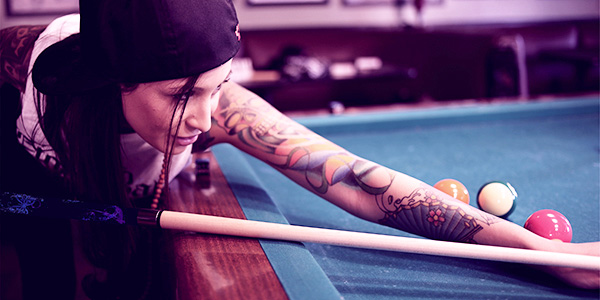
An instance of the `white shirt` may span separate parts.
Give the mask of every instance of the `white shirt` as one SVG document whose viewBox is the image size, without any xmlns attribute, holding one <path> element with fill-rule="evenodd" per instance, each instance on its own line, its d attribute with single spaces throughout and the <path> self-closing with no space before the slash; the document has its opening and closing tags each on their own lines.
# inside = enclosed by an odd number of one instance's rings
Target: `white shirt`
<svg viewBox="0 0 600 300">
<path fill-rule="evenodd" d="M 51 45 L 79 31 L 79 14 L 72 14 L 57 19 L 50 23 L 36 41 L 32 53 L 26 85 L 24 92 L 21 96 L 22 102 L 22 111 L 20 116 L 17 120 L 17 138 L 30 154 L 40 161 L 45 167 L 55 170 L 60 170 L 60 166 L 55 152 L 49 144 L 40 127 L 34 97 L 37 92 L 32 82 L 31 73 L 34 63 L 41 52 Z M 134 199 L 151 195 L 160 175 L 164 154 L 153 147 L 145 141 L 136 133 L 121 134 L 122 161 L 125 173 L 128 195 Z M 190 144 L 185 151 L 172 157 L 169 178 L 169 182 L 186 167 L 191 163 L 192 157 Z M 42 102 L 42 111 L 45 109 Z"/>
</svg>

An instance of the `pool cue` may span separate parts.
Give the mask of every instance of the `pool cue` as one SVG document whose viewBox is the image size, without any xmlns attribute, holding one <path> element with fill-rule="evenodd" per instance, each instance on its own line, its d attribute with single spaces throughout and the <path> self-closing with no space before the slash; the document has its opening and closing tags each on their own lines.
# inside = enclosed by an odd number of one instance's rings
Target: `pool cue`
<svg viewBox="0 0 600 300">
<path fill-rule="evenodd" d="M 67 218 L 79 220 L 101 222 L 109 224 L 118 224 L 151 226 L 167 229 L 252 238 L 315 243 L 361 248 L 421 254 L 528 264 L 563 267 L 568 267 L 600 271 L 600 257 L 585 255 L 552 252 L 504 247 L 453 242 L 339 230 L 238 219 L 162 210 L 139 209 L 87 203 L 73 200 L 45 199 L 21 194 L 3 193 L 0 199 L 0 213 L 8 213 L 35 216 Z"/>
</svg>

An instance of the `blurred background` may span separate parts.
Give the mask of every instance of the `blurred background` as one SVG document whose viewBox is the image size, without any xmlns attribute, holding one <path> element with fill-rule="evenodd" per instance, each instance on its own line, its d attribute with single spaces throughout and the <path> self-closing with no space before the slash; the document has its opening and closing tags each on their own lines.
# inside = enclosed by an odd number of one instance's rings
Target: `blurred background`
<svg viewBox="0 0 600 300">
<path fill-rule="evenodd" d="M 491 99 L 521 99 L 595 93 L 599 91 L 599 0 L 234 0 L 240 21 L 243 47 L 235 61 L 235 80 L 256 92 L 283 111 L 330 109 L 332 101 L 348 107 L 402 103 L 445 102 L 459 100 L 484 101 Z M 0 0 L 1 27 L 46 24 L 58 16 L 77 11 L 77 0 Z"/>
</svg>

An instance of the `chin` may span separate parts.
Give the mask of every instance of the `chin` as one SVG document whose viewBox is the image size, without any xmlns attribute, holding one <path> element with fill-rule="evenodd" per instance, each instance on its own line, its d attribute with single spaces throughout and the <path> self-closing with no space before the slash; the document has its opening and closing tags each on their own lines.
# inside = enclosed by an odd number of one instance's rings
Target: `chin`
<svg viewBox="0 0 600 300">
<path fill-rule="evenodd" d="M 182 153 L 186 150 L 188 146 L 175 145 L 172 153 L 174 155 Z M 164 154 L 167 151 L 165 146 L 163 145 L 162 144 L 159 148 L 158 146 L 152 143 L 149 143 L 151 146 Z"/>
<path fill-rule="evenodd" d="M 144 140 L 154 148 L 163 153 L 167 153 L 166 152 L 168 148 L 166 145 L 166 138 L 162 137 L 158 137 L 150 139 L 146 139 L 142 137 Z M 175 138 L 170 140 L 169 143 L 173 143 L 173 155 L 183 153 L 188 147 L 192 147 L 193 143 L 197 140 L 193 140 L 187 144 L 183 144 Z"/>
<path fill-rule="evenodd" d="M 189 146 L 181 147 L 183 146 L 175 146 L 172 153 L 174 155 L 180 154 L 184 152 Z"/>
</svg>

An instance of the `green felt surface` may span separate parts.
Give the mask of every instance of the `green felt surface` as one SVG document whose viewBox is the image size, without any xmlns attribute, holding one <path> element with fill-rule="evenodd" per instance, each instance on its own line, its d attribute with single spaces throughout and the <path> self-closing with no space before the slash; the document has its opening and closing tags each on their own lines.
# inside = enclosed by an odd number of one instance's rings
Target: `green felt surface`
<svg viewBox="0 0 600 300">
<path fill-rule="evenodd" d="M 519 194 L 518 207 L 508 219 L 520 225 L 536 210 L 550 208 L 562 212 L 571 222 L 574 231 L 573 242 L 599 241 L 600 237 L 599 112 L 599 98 L 585 98 L 548 102 L 472 106 L 468 107 L 364 114 L 353 116 L 333 116 L 299 119 L 304 124 L 354 153 L 432 184 L 444 178 L 453 178 L 465 183 L 471 195 L 471 205 L 476 205 L 476 191 L 487 181 L 500 180 L 511 182 Z M 329 281 L 345 299 L 560 299 L 598 299 L 598 291 L 585 291 L 571 288 L 542 273 L 521 265 L 369 250 L 314 244 L 305 244 L 319 268 L 315 274 L 325 273 Z M 241 172 L 250 171 L 260 190 L 266 193 L 289 223 L 320 227 L 408 236 L 413 235 L 358 219 L 296 185 L 265 164 L 244 154 L 218 155 L 219 162 L 232 159 L 232 166 L 244 165 L 243 169 L 235 168 L 223 171 Z M 282 268 L 277 273 L 296 272 L 294 268 Z M 279 252 L 279 259 L 286 265 L 285 253 Z M 301 294 L 292 298 L 311 299 Z M 222 151 L 217 147 L 215 153 Z"/>
</svg>

